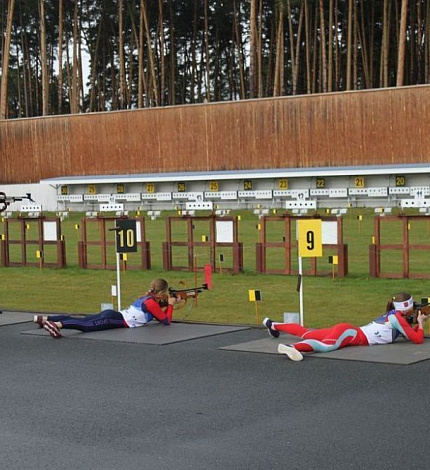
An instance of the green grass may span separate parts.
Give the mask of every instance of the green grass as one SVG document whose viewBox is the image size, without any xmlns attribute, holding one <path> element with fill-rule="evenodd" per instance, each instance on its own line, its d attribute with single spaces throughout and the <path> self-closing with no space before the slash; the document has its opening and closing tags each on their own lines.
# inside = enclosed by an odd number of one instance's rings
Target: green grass
<svg viewBox="0 0 430 470">
<path fill-rule="evenodd" d="M 417 299 L 430 296 L 428 280 L 400 279 L 373 279 L 368 277 L 368 251 L 373 235 L 374 211 L 356 209 L 344 217 L 344 243 L 348 244 L 349 260 L 349 275 L 341 280 L 330 275 L 323 277 L 303 276 L 305 324 L 312 327 L 320 327 L 343 321 L 362 325 L 384 310 L 388 299 L 398 291 L 410 291 Z M 267 316 L 282 321 L 283 312 L 299 312 L 299 296 L 296 290 L 297 276 L 255 274 L 255 244 L 259 241 L 258 218 L 249 210 L 232 213 L 240 216 L 239 237 L 243 245 L 244 273 L 235 275 L 227 273 L 225 269 L 232 265 L 231 249 L 221 250 L 225 256 L 223 265 L 217 264 L 217 269 L 213 276 L 213 289 L 200 295 L 196 306 L 190 309 L 190 304 L 175 313 L 177 319 L 226 323 L 255 324 Z M 116 284 L 116 272 L 111 270 L 84 270 L 78 268 L 77 244 L 81 233 L 73 228 L 81 220 L 82 214 L 72 214 L 62 224 L 62 232 L 66 240 L 67 256 L 67 269 L 37 268 L 0 268 L 0 307 L 4 309 L 50 312 L 93 313 L 99 311 L 101 303 L 111 302 L 111 285 Z M 150 242 L 152 269 L 147 271 L 121 271 L 121 294 L 123 307 L 145 292 L 151 280 L 156 277 L 165 277 L 171 285 L 178 288 L 183 281 L 189 287 L 194 287 L 195 273 L 163 270 L 161 244 L 166 238 L 164 217 L 174 214 L 164 213 L 160 219 L 146 221 L 146 239 Z M 429 226 L 426 222 L 412 224 L 410 232 L 411 242 L 430 244 Z M 415 273 L 428 272 L 430 251 L 411 252 L 411 267 Z M 383 271 L 401 271 L 400 253 L 388 252 L 382 256 Z M 400 243 L 401 237 L 400 227 L 390 226 L 383 230 L 383 243 Z M 268 256 L 268 265 L 271 269 L 284 267 L 283 254 L 277 249 Z M 200 246 L 195 252 L 198 265 L 203 266 L 209 259 L 209 249 Z M 174 251 L 174 262 L 178 265 L 187 265 L 187 250 L 181 248 Z M 200 222 L 195 225 L 194 240 L 201 241 L 202 235 L 209 235 L 208 226 Z M 248 300 L 249 289 L 261 289 L 263 300 L 256 305 Z M 283 226 L 274 226 L 267 241 L 282 241 Z M 331 272 L 332 266 L 328 264 L 327 252 L 318 261 L 319 268 Z M 185 240 L 180 224 L 175 229 L 175 240 Z M 32 245 L 27 254 L 28 261 L 36 261 L 35 254 L 36 247 Z M 93 247 L 91 256 L 96 263 L 100 257 L 100 250 Z M 12 247 L 13 259 L 20 260 L 19 247 Z M 137 255 L 131 254 L 128 263 L 135 264 Z M 51 250 L 45 254 L 54 261 L 55 251 Z M 292 261 L 293 268 L 297 269 L 297 257 L 294 253 Z M 113 252 L 109 254 L 109 261 L 114 264 L 115 256 Z M 199 284 L 203 282 L 203 274 L 199 272 L 197 278 Z M 35 237 L 34 226 L 27 230 Z M 364 215 L 361 222 L 356 219 L 358 214 Z"/>
</svg>

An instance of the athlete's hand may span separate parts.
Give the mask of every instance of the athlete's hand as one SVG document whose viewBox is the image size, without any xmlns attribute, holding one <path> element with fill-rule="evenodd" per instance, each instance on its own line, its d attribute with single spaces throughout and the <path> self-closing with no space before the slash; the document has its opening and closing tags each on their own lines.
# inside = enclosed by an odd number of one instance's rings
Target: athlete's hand
<svg viewBox="0 0 430 470">
<path fill-rule="evenodd" d="M 168 304 L 174 306 L 177 302 L 178 304 L 179 299 L 175 297 L 171 296 L 169 296 L 168 303 Z"/>
<path fill-rule="evenodd" d="M 420 311 L 422 310 L 420 310 L 417 317 L 417 322 L 420 327 L 423 328 L 423 327 L 426 322 L 428 318 L 429 317 Z"/>
</svg>

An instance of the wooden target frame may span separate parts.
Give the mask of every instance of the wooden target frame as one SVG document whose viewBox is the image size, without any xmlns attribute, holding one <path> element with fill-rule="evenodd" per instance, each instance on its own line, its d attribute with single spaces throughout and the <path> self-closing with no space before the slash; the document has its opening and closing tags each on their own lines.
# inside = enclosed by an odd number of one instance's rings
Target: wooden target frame
<svg viewBox="0 0 430 470">
<path fill-rule="evenodd" d="M 373 244 L 369 245 L 369 273 L 371 277 L 393 279 L 430 279 L 430 272 L 413 273 L 410 269 L 411 253 L 415 250 L 430 251 L 430 243 L 411 243 L 410 238 L 410 224 L 414 221 L 422 223 L 426 222 L 427 226 L 430 224 L 430 217 L 423 215 L 409 215 L 399 214 L 401 215 L 379 216 L 374 217 L 374 235 Z M 381 257 L 383 252 L 398 251 L 401 253 L 401 272 L 383 272 L 381 266 Z M 382 231 L 382 224 L 393 225 L 392 222 L 400 222 L 402 238 L 401 243 L 381 243 Z"/>
<path fill-rule="evenodd" d="M 337 238 L 338 242 L 336 245 L 330 244 L 323 244 L 323 249 L 330 249 L 332 253 L 336 254 L 338 258 L 337 272 L 336 277 L 345 277 L 348 273 L 348 245 L 343 244 L 343 217 L 297 216 L 287 214 L 278 216 L 264 216 L 259 220 L 260 226 L 260 242 L 256 244 L 256 272 L 264 274 L 273 274 L 294 275 L 298 274 L 298 269 L 292 269 L 292 249 L 298 249 L 297 240 L 292 239 L 292 228 L 297 220 L 312 219 L 319 219 L 323 222 L 337 222 Z M 285 265 L 284 269 L 268 268 L 268 250 L 274 248 L 279 249 L 283 252 L 283 256 Z M 278 242 L 271 242 L 267 241 L 270 232 L 269 225 L 273 222 L 279 222 L 283 223 L 283 240 Z M 332 271 L 326 271 L 318 269 L 317 257 L 313 257 L 308 259 L 310 260 L 310 269 L 304 271 L 303 274 L 315 276 L 325 276 L 332 275 Z"/>
<path fill-rule="evenodd" d="M 163 259 L 163 269 L 170 271 L 203 271 L 205 267 L 196 265 L 195 254 L 196 248 L 201 247 L 209 248 L 209 258 L 206 264 L 210 264 L 213 271 L 217 271 L 217 255 L 220 249 L 224 250 L 227 249 L 231 250 L 231 258 L 232 262 L 231 267 L 223 267 L 224 272 L 239 273 L 243 271 L 243 245 L 238 239 L 238 217 L 219 217 L 214 215 L 206 216 L 195 216 L 185 215 L 183 216 L 174 216 L 166 218 L 166 241 L 162 243 Z M 230 223 L 232 228 L 231 237 L 231 241 L 217 241 L 217 222 L 223 222 Z M 195 222 L 203 222 L 208 224 L 208 230 L 209 234 L 207 241 L 195 241 Z M 187 259 L 185 265 L 175 265 L 173 258 L 173 249 L 187 247 Z M 176 223 L 185 225 L 186 241 L 173 240 L 172 223 Z"/>
<path fill-rule="evenodd" d="M 4 226 L 4 234 L 1 241 L 1 266 L 6 267 L 40 267 L 63 268 L 66 266 L 66 257 L 65 242 L 61 232 L 61 220 L 57 217 L 46 217 L 42 215 L 38 217 L 29 217 L 21 216 L 17 218 L 6 218 L 3 220 Z M 18 245 L 20 248 L 20 261 L 11 261 L 11 247 Z M 52 262 L 45 261 L 46 256 L 45 251 L 51 246 L 55 247 L 54 253 L 56 261 Z M 17 224 L 20 236 L 19 238 L 11 238 L 10 230 L 12 224 Z M 29 238 L 27 231 L 32 225 L 36 226 L 37 234 L 36 238 Z M 34 255 L 39 251 L 39 259 L 36 261 L 29 261 L 30 248 L 34 247 Z M 53 229 L 48 230 L 48 226 L 45 223 L 53 224 Z"/>
<path fill-rule="evenodd" d="M 99 216 L 95 218 L 86 218 L 82 219 L 80 229 L 81 239 L 78 243 L 78 259 L 79 267 L 85 269 L 116 269 L 116 262 L 108 263 L 108 253 L 111 252 L 114 261 L 113 253 L 116 253 L 116 244 L 114 232 L 111 231 L 114 226 L 113 222 L 120 220 L 136 220 L 140 225 L 140 231 L 141 239 L 137 243 L 138 252 L 135 254 L 140 255 L 139 263 L 131 264 L 123 261 L 122 266 L 122 270 L 147 270 L 151 269 L 150 242 L 146 241 L 145 228 L 145 219 L 141 217 L 130 218 L 126 216 L 120 217 L 108 217 Z M 100 251 L 100 263 L 89 262 L 89 247 L 98 247 Z M 90 226 L 96 224 L 99 232 L 100 238 L 96 240 L 88 240 L 88 230 Z"/>
</svg>

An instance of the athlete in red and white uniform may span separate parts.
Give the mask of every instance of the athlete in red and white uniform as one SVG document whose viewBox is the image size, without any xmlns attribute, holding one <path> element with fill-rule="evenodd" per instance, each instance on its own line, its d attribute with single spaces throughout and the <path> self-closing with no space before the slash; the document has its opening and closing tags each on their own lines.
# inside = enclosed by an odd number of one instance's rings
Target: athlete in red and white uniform
<svg viewBox="0 0 430 470">
<path fill-rule="evenodd" d="M 414 302 L 412 297 L 405 293 L 398 293 L 387 306 L 387 312 L 373 321 L 361 327 L 357 327 L 347 323 L 341 323 L 325 329 L 309 329 L 293 323 L 276 323 L 267 318 L 262 322 L 268 329 L 270 335 L 277 338 L 281 332 L 300 337 L 302 341 L 289 345 L 280 344 L 277 351 L 285 354 L 292 360 L 299 361 L 303 359 L 302 352 L 330 352 L 348 346 L 362 346 L 386 344 L 393 343 L 400 335 L 416 344 L 421 344 L 424 339 L 423 325 L 428 317 L 420 312 L 417 318 L 417 324 L 413 327 L 408 323 L 407 318 L 413 311 Z"/>
</svg>

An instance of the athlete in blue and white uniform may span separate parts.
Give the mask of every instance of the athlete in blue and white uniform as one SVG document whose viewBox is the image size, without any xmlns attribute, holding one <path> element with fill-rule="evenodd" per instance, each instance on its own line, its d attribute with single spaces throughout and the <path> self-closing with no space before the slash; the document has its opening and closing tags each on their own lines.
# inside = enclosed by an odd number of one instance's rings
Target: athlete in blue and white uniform
<svg viewBox="0 0 430 470">
<path fill-rule="evenodd" d="M 302 341 L 289 345 L 279 344 L 278 352 L 286 354 L 292 360 L 299 361 L 303 359 L 302 352 L 328 352 L 348 346 L 359 346 L 376 345 L 393 343 L 400 335 L 416 344 L 421 344 L 424 339 L 423 326 L 428 317 L 420 312 L 417 318 L 417 324 L 411 327 L 406 318 L 413 313 L 413 297 L 405 293 L 399 293 L 388 303 L 386 313 L 360 328 L 347 323 L 342 323 L 326 329 L 309 329 L 293 323 L 277 323 L 267 318 L 262 322 L 267 328 L 271 336 L 278 338 L 281 331 L 302 338 Z"/>
<path fill-rule="evenodd" d="M 155 319 L 166 325 L 171 324 L 173 313 L 173 305 L 177 302 L 176 298 L 169 295 L 168 290 L 168 283 L 163 279 L 155 279 L 151 284 L 147 293 L 131 304 L 128 308 L 118 311 L 108 309 L 97 314 L 84 317 L 76 317 L 64 315 L 54 315 L 45 317 L 37 314 L 34 318 L 34 322 L 45 329 L 53 338 L 61 338 L 61 329 L 75 329 L 85 332 L 98 331 L 115 328 L 133 328 L 145 325 Z"/>
</svg>

